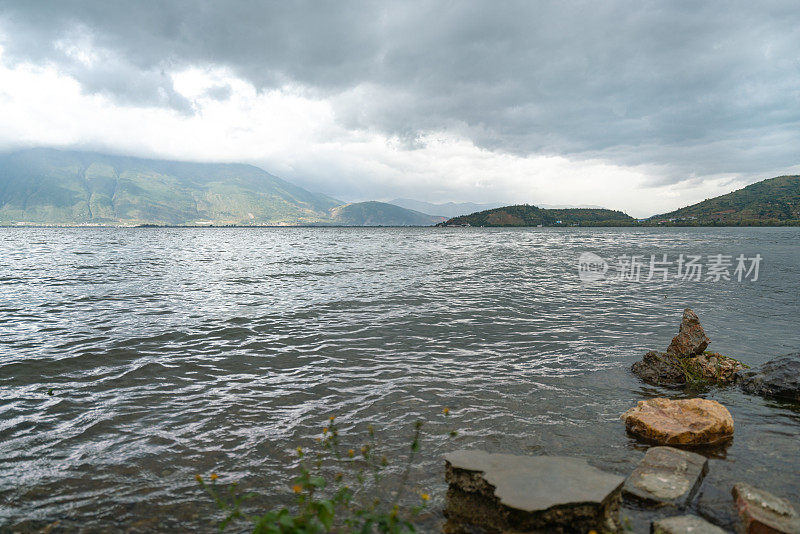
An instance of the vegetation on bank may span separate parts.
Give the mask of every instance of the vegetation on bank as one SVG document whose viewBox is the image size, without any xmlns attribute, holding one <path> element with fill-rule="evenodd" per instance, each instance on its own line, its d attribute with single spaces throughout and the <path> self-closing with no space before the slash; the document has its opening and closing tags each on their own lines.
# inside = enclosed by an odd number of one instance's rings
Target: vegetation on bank
<svg viewBox="0 0 800 534">
<path fill-rule="evenodd" d="M 386 478 L 386 471 L 390 464 L 389 458 L 380 451 L 374 428 L 370 424 L 366 442 L 349 448 L 343 444 L 333 416 L 327 425 L 309 447 L 296 449 L 299 459 L 298 474 L 289 485 L 295 499 L 292 506 L 275 508 L 262 514 L 253 514 L 245 512 L 246 501 L 255 497 L 255 493 L 242 493 L 236 482 L 225 485 L 219 484 L 217 474 L 212 473 L 207 479 L 200 475 L 196 477 L 199 484 L 210 496 L 224 515 L 219 524 L 220 531 L 235 522 L 250 522 L 253 534 L 321 534 L 331 532 L 347 532 L 399 534 L 416 532 L 414 521 L 430 500 L 429 494 L 418 489 L 415 497 L 409 494 L 409 479 L 421 446 L 423 422 L 419 421 L 414 425 L 414 431 L 406 456 L 402 461 L 402 470 L 399 480 Z M 446 407 L 442 412 L 447 418 L 450 412 Z M 457 432 L 450 430 L 450 436 L 455 436 Z"/>
</svg>

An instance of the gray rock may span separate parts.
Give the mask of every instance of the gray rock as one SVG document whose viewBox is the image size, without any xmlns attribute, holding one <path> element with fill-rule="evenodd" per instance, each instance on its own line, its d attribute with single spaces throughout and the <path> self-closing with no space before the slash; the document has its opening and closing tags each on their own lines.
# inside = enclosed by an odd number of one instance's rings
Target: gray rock
<svg viewBox="0 0 800 534">
<path fill-rule="evenodd" d="M 684 516 L 677 516 L 659 520 L 652 523 L 651 534 L 726 534 L 724 530 L 696 516 L 686 515 Z"/>
<path fill-rule="evenodd" d="M 685 308 L 678 334 L 674 338 L 666 351 L 679 357 L 687 357 L 702 354 L 710 343 L 710 339 L 706 335 L 700 323 L 697 315 L 689 308 Z"/>
<path fill-rule="evenodd" d="M 708 468 L 707 458 L 698 454 L 669 447 L 659 446 L 649 448 L 642 460 L 625 482 L 623 488 L 623 494 L 652 505 L 682 507 L 686 505 L 698 488 Z"/>
<path fill-rule="evenodd" d="M 800 534 L 800 516 L 788 501 L 777 497 L 768 492 L 759 489 L 744 483 L 737 483 L 732 491 L 739 514 L 744 524 L 745 532 L 754 533 Z"/>
<path fill-rule="evenodd" d="M 795 353 L 774 359 L 764 364 L 758 370 L 741 372 L 736 375 L 736 381 L 745 392 L 797 402 L 800 402 L 800 353 Z"/>
<path fill-rule="evenodd" d="M 686 380 L 676 356 L 666 353 L 651 351 L 644 355 L 643 360 L 634 363 L 631 369 L 632 372 L 642 380 L 647 383 L 660 386 L 681 386 L 685 384 Z"/>
<path fill-rule="evenodd" d="M 584 459 L 558 456 L 519 456 L 507 454 L 493 454 L 477 450 L 461 450 L 446 455 L 446 479 L 449 484 L 445 514 L 448 520 L 444 527 L 446 533 L 467 532 L 478 527 L 490 532 L 531 532 L 544 531 L 558 533 L 619 530 L 618 514 L 623 477 L 604 472 L 589 465 Z"/>
</svg>

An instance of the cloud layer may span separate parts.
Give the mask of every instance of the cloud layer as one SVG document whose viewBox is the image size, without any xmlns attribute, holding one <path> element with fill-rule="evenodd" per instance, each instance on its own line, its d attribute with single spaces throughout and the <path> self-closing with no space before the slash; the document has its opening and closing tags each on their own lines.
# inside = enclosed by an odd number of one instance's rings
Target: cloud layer
<svg viewBox="0 0 800 534">
<path fill-rule="evenodd" d="M 195 153 L 179 142 L 109 142 L 102 117 L 92 116 L 84 128 L 61 137 L 62 144 L 107 144 L 112 148 L 170 157 L 242 159 L 273 165 L 269 170 L 341 197 L 389 197 L 399 193 L 432 200 L 502 200 L 570 202 L 564 183 L 550 192 L 551 172 L 584 176 L 601 191 L 613 190 L 622 207 L 631 211 L 636 192 L 649 187 L 680 202 L 793 169 L 800 163 L 800 12 L 794 2 L 741 3 L 557 2 L 366 2 L 362 3 L 284 2 L 64 2 L 6 1 L 0 8 L 0 30 L 6 109 L 27 109 L 11 92 L 23 72 L 77 83 L 76 102 L 93 102 L 105 115 L 137 110 L 154 123 L 139 130 L 179 131 L 188 128 L 235 132 L 240 146 Z M 575 203 L 602 203 L 583 188 L 573 192 Z M 22 139 L 32 143 L 49 141 L 30 130 Z M 283 100 L 293 102 L 295 115 L 280 112 Z M 278 128 L 291 129 L 282 144 Z M 674 207 L 667 197 L 662 207 Z"/>
</svg>

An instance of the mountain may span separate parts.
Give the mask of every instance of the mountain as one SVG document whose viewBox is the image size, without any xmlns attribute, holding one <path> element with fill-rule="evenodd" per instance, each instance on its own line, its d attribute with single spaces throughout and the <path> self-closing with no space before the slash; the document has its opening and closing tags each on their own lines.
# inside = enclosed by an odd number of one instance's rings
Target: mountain
<svg viewBox="0 0 800 534">
<path fill-rule="evenodd" d="M 157 224 L 162 225 L 288 225 L 321 224 L 392 225 L 433 224 L 441 219 L 381 203 L 366 203 L 341 206 L 342 202 L 322 194 L 307 191 L 252 165 L 179 162 L 137 158 L 96 153 L 38 148 L 0 155 L 0 224 L 111 225 Z"/>
<path fill-rule="evenodd" d="M 756 183 L 722 196 L 717 197 L 667 213 L 650 217 L 648 223 L 661 224 L 719 225 L 723 226 L 740 225 L 746 226 L 761 225 L 800 225 L 800 176 L 781 176 Z"/>
<path fill-rule="evenodd" d="M 450 219 L 441 225 L 447 226 L 451 225 L 490 226 L 582 226 L 630 226 L 636 221 L 623 212 L 605 209 L 570 208 L 566 209 L 544 209 L 530 205 L 516 205 L 492 209 Z"/>
<path fill-rule="evenodd" d="M 372 201 L 367 202 L 351 203 L 331 209 L 331 219 L 333 223 L 349 226 L 429 226 L 444 221 L 445 217 L 433 216 L 387 203 Z"/>
<path fill-rule="evenodd" d="M 478 204 L 469 202 L 463 203 L 450 202 L 437 204 L 410 199 L 398 198 L 387 203 L 424 213 L 433 214 L 448 218 L 464 215 L 484 210 L 501 207 L 503 203 L 498 203 Z"/>
</svg>

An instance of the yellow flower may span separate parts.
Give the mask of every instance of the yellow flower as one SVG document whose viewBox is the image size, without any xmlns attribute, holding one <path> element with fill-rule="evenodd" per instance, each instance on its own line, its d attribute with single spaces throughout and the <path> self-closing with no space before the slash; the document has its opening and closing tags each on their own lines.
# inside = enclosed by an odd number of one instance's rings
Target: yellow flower
<svg viewBox="0 0 800 534">
<path fill-rule="evenodd" d="M 195 477 L 196 481 L 200 483 L 202 483 L 203 480 L 201 475 L 199 474 L 198 473 Z"/>
<path fill-rule="evenodd" d="M 294 493 L 299 494 L 302 490 L 303 489 L 301 485 L 297 484 L 296 484 L 292 486 L 292 489 Z"/>
<path fill-rule="evenodd" d="M 352 456 L 353 458 L 355 453 L 353 449 L 349 449 L 348 452 L 348 456 L 352 458 Z"/>
<path fill-rule="evenodd" d="M 329 429 L 327 428 L 329 427 L 324 427 L 323 430 L 323 434 L 327 434 Z"/>
<path fill-rule="evenodd" d="M 302 448 L 298 446 L 296 450 L 298 454 L 298 455 L 302 456 L 303 454 Z"/>
<path fill-rule="evenodd" d="M 421 496 L 422 500 L 427 502 L 428 501 L 430 500 L 430 495 L 426 493 L 422 493 Z"/>
<path fill-rule="evenodd" d="M 444 409 L 443 407 L 443 412 L 445 415 L 449 415 L 450 410 L 448 409 L 450 408 L 445 407 Z"/>
<path fill-rule="evenodd" d="M 360 450 L 362 454 L 362 455 L 366 455 L 368 451 L 368 447 L 366 446 L 362 446 Z"/>
<path fill-rule="evenodd" d="M 334 417 L 333 415 L 329 417 L 329 419 L 332 423 L 334 421 L 335 417 L 335 415 Z"/>
<path fill-rule="evenodd" d="M 218 479 L 218 475 L 216 473 L 212 473 L 210 476 L 210 478 L 212 481 L 216 481 Z"/>
</svg>

